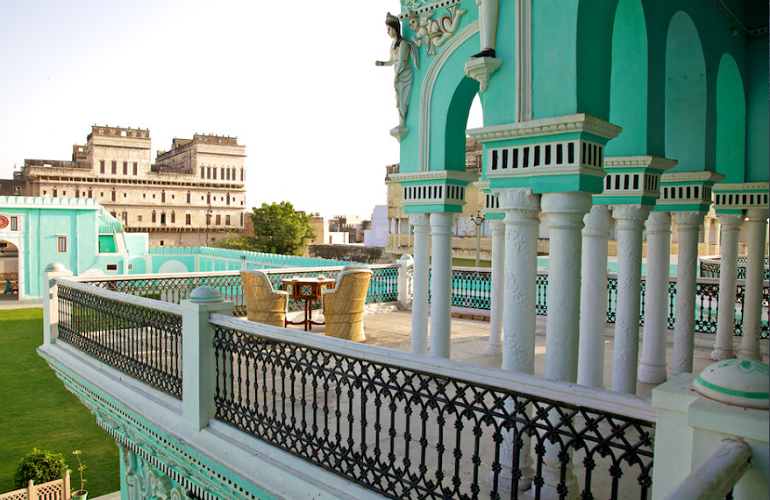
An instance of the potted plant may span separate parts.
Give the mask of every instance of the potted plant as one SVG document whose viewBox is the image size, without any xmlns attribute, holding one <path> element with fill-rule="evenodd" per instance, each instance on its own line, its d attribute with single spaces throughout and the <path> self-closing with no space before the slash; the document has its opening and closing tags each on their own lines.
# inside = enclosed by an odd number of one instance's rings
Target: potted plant
<svg viewBox="0 0 770 500">
<path fill-rule="evenodd" d="M 62 455 L 46 450 L 39 450 L 35 448 L 31 452 L 21 459 L 14 477 L 14 483 L 17 488 L 25 488 L 31 479 L 35 484 L 41 484 L 63 478 L 68 469 L 66 464 Z"/>
<path fill-rule="evenodd" d="M 86 465 L 82 463 L 80 456 L 83 453 L 79 450 L 76 450 L 71 453 L 76 456 L 78 463 L 77 472 L 78 470 L 80 481 L 80 489 L 72 492 L 71 499 L 74 500 L 86 500 L 89 493 L 85 489 L 85 485 L 86 481 L 83 476 L 83 472 L 86 468 Z"/>
</svg>

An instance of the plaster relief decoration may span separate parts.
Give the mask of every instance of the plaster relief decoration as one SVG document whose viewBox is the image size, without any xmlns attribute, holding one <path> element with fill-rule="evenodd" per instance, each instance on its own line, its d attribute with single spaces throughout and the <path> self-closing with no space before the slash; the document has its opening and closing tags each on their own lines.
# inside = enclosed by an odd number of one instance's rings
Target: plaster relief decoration
<svg viewBox="0 0 770 500">
<path fill-rule="evenodd" d="M 412 42 L 403 38 L 401 34 L 401 25 L 399 19 L 388 12 L 385 23 L 387 25 L 388 33 L 393 40 L 390 50 L 390 59 L 386 61 L 375 61 L 376 66 L 394 66 L 394 85 L 396 93 L 396 101 L 399 114 L 399 125 L 389 132 L 400 142 L 409 131 L 405 124 L 409 101 L 413 84 L 413 73 L 412 64 L 419 70 L 419 56 L 417 48 Z"/>
<path fill-rule="evenodd" d="M 132 451 L 128 451 L 123 455 L 123 460 L 126 467 L 127 500 L 187 500 L 187 491 L 179 486 L 174 486 L 168 476 L 153 469 L 142 457 L 137 455 Z"/>
<path fill-rule="evenodd" d="M 431 56 L 436 54 L 436 48 L 441 47 L 448 39 L 452 37 L 459 27 L 461 17 L 468 11 L 458 8 L 458 4 L 447 7 L 448 14 L 444 14 L 434 19 L 431 18 L 431 12 L 426 12 L 418 14 L 416 11 L 409 11 L 408 15 L 409 25 L 416 35 L 411 37 L 412 42 L 418 47 L 427 46 L 427 55 Z"/>
</svg>

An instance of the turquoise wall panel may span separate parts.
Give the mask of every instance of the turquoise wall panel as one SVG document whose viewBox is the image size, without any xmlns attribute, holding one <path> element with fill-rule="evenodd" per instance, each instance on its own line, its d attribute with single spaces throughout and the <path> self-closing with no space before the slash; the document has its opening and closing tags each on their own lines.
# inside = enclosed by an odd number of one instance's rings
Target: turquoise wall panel
<svg viewBox="0 0 770 500">
<path fill-rule="evenodd" d="M 747 50 L 747 82 L 747 101 L 748 105 L 747 126 L 746 182 L 768 182 L 770 161 L 770 146 L 769 142 L 770 130 L 770 113 L 768 103 L 768 35 L 761 37 L 756 37 L 749 42 Z"/>
<path fill-rule="evenodd" d="M 716 137 L 716 171 L 725 175 L 724 183 L 744 183 L 745 163 L 746 131 L 746 101 L 740 74 L 736 62 L 729 54 L 725 54 L 720 62 L 716 83 L 716 116 L 717 120 Z"/>
</svg>

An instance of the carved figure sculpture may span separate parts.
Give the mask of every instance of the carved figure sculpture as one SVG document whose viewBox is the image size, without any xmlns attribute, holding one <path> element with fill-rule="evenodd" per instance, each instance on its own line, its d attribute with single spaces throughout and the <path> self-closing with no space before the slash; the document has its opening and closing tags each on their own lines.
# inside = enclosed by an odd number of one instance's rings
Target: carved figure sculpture
<svg viewBox="0 0 770 500">
<path fill-rule="evenodd" d="M 418 15 L 415 11 L 410 11 L 408 15 L 410 28 L 416 33 L 411 38 L 414 44 L 418 47 L 427 46 L 427 55 L 436 55 L 436 48 L 441 46 L 447 40 L 452 37 L 459 27 L 461 17 L 468 11 L 458 8 L 458 3 L 447 8 L 449 14 L 442 15 L 435 19 L 430 18 L 431 14 L 430 11 Z"/>
<path fill-rule="evenodd" d="M 499 0 L 475 0 L 479 10 L 481 52 L 471 57 L 473 58 L 490 57 L 495 58 L 496 35 L 498 19 L 499 5 Z"/>
<path fill-rule="evenodd" d="M 413 76 L 412 61 L 415 67 L 419 70 L 419 56 L 416 48 L 413 43 L 403 38 L 401 34 L 401 26 L 398 18 L 388 13 L 385 22 L 388 28 L 388 34 L 393 40 L 390 50 L 391 55 L 389 61 L 375 61 L 376 66 L 394 66 L 394 85 L 396 92 L 397 106 L 400 118 L 399 127 L 404 127 L 413 83 Z"/>
</svg>

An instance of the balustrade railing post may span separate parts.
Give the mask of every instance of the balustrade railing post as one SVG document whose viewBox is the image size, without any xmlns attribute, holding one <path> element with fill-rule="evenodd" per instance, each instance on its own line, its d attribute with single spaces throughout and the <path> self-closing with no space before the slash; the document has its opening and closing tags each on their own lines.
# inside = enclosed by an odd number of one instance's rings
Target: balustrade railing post
<svg viewBox="0 0 770 500">
<path fill-rule="evenodd" d="M 408 310 L 412 310 L 413 294 L 414 270 L 414 260 L 411 255 L 405 254 L 395 262 L 399 265 L 398 272 L 398 279 L 397 286 L 398 300 L 401 306 Z"/>
<path fill-rule="evenodd" d="M 54 343 L 56 338 L 58 338 L 58 289 L 54 282 L 55 278 L 68 278 L 73 276 L 73 272 L 66 270 L 62 264 L 58 263 L 52 263 L 45 267 L 41 288 L 43 292 L 43 332 L 44 336 L 43 343 L 45 345 Z"/>
<path fill-rule="evenodd" d="M 215 356 L 213 344 L 214 330 L 208 319 L 212 313 L 232 314 L 233 302 L 224 301 L 222 295 L 212 287 L 205 286 L 194 289 L 189 299 L 181 302 L 182 312 L 182 366 L 183 382 L 182 403 L 184 424 L 193 429 L 199 430 L 207 426 L 216 411 L 214 399 L 216 385 Z"/>
</svg>

